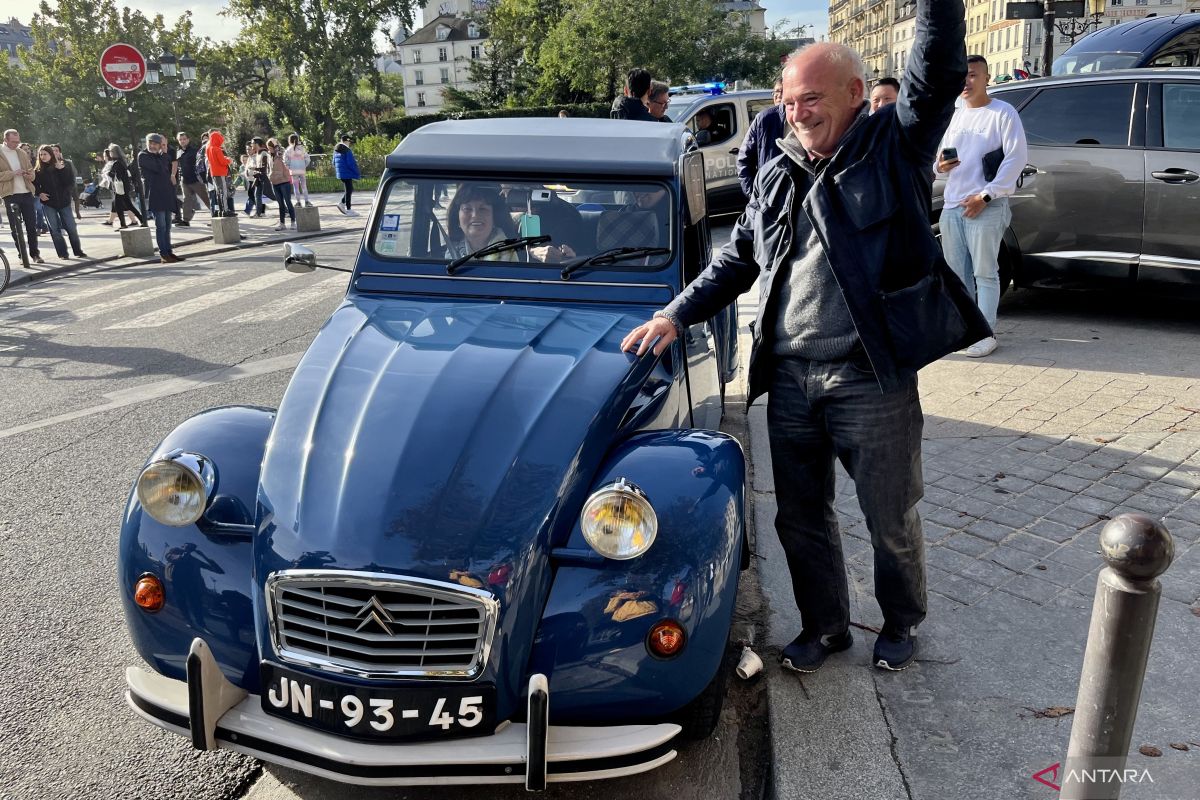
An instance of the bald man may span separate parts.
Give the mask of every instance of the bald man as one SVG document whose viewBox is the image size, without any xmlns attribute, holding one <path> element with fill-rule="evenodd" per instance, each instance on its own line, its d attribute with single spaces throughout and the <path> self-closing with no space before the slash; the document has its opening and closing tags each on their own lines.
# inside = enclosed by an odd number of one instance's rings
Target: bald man
<svg viewBox="0 0 1200 800">
<path fill-rule="evenodd" d="M 979 340 L 990 330 L 961 283 L 947 266 L 931 232 L 929 167 L 967 73 L 963 0 L 918 0 L 916 36 L 894 113 L 869 115 L 861 57 L 843 45 L 819 42 L 792 54 L 783 73 L 783 100 L 789 131 L 781 143 L 784 155 L 765 165 L 756 178 L 749 201 L 729 240 L 707 267 L 671 304 L 625 336 L 623 349 L 660 354 L 690 327 L 706 321 L 759 281 L 759 303 L 748 376 L 748 402 L 769 391 L 768 424 L 778 511 L 775 524 L 788 560 L 802 632 L 781 653 L 783 666 L 803 673 L 816 671 L 829 655 L 851 647 L 847 582 L 834 499 L 834 458 L 840 460 L 853 480 L 874 549 L 875 593 L 885 621 L 871 662 L 882 669 L 901 670 L 913 663 L 917 650 L 915 628 L 926 616 L 926 583 L 922 529 L 916 506 L 922 495 L 921 438 L 923 419 L 917 391 L 917 371 L 928 363 Z"/>
</svg>

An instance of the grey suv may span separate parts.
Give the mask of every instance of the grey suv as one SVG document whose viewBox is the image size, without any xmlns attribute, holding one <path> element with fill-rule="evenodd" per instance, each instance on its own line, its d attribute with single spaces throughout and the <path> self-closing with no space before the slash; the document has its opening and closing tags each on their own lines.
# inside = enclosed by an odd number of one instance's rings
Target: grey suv
<svg viewBox="0 0 1200 800">
<path fill-rule="evenodd" d="M 1200 285 L 1200 69 L 1143 69 L 1055 77 L 1007 84 L 990 91 L 993 97 L 1006 100 L 1020 111 L 1029 147 L 1029 164 L 1011 203 L 1012 221 L 1001 248 L 1001 287 L 1029 285 L 1082 277 L 1135 283 L 1149 281 Z M 941 195 L 935 186 L 935 214 L 940 213 Z"/>
</svg>

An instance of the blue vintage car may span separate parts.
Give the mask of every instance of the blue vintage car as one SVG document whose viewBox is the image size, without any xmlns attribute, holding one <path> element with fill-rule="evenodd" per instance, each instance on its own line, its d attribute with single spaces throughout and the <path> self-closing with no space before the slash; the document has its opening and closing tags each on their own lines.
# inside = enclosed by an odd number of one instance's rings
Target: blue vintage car
<svg viewBox="0 0 1200 800">
<path fill-rule="evenodd" d="M 344 300 L 322 327 L 297 368 L 278 409 L 243 406 L 210 409 L 182 423 L 152 452 L 129 498 L 120 540 L 119 581 L 130 637 L 149 668 L 127 669 L 128 700 L 135 713 L 205 749 L 226 748 L 337 780 L 360 784 L 519 783 L 538 790 L 548 782 L 604 778 L 646 771 L 673 759 L 679 739 L 709 735 L 721 710 L 729 632 L 740 571 L 745 567 L 744 458 L 737 440 L 719 432 L 725 385 L 736 368 L 733 310 L 690 330 L 660 357 L 636 358 L 618 348 L 623 336 L 674 296 L 705 263 L 709 250 L 703 160 L 681 126 L 606 120 L 506 120 L 434 123 L 412 134 L 390 155 Z M 298 245 L 287 250 L 288 269 L 311 272 L 318 256 Z"/>
</svg>

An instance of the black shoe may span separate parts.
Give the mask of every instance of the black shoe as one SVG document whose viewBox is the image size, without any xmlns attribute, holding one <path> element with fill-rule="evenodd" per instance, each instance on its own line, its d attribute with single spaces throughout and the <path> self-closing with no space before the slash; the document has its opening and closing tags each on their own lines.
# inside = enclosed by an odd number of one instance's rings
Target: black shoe
<svg viewBox="0 0 1200 800">
<path fill-rule="evenodd" d="M 874 646 L 873 663 L 877 668 L 893 671 L 900 671 L 911 665 L 915 659 L 917 651 L 917 639 L 907 629 L 903 630 L 894 629 L 885 625 Z"/>
<path fill-rule="evenodd" d="M 180 220 L 174 222 L 174 225 L 180 227 L 190 227 L 190 223 L 186 221 Z"/>
<path fill-rule="evenodd" d="M 841 634 L 820 636 L 803 632 L 784 649 L 781 656 L 781 666 L 798 672 L 809 673 L 817 671 L 829 655 L 849 649 L 854 641 L 848 629 Z"/>
</svg>

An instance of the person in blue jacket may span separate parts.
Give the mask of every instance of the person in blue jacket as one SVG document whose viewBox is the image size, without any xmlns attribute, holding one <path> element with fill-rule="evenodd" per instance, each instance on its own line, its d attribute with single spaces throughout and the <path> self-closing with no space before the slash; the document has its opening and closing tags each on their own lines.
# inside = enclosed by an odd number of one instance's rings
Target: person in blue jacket
<svg viewBox="0 0 1200 800">
<path fill-rule="evenodd" d="M 353 189 L 353 181 L 361 177 L 354 154 L 350 146 L 351 138 L 348 134 L 343 134 L 335 147 L 333 161 L 335 177 L 342 181 L 345 187 L 343 198 L 338 204 L 338 209 L 344 214 L 351 215 L 351 204 Z"/>
<path fill-rule="evenodd" d="M 783 153 L 776 142 L 787 134 L 787 126 L 782 98 L 782 79 L 777 79 L 774 85 L 773 94 L 773 105 L 759 113 L 752 122 L 741 146 L 737 160 L 737 173 L 744 195 L 749 198 L 752 192 L 754 180 L 758 172 L 767 162 Z"/>
</svg>

